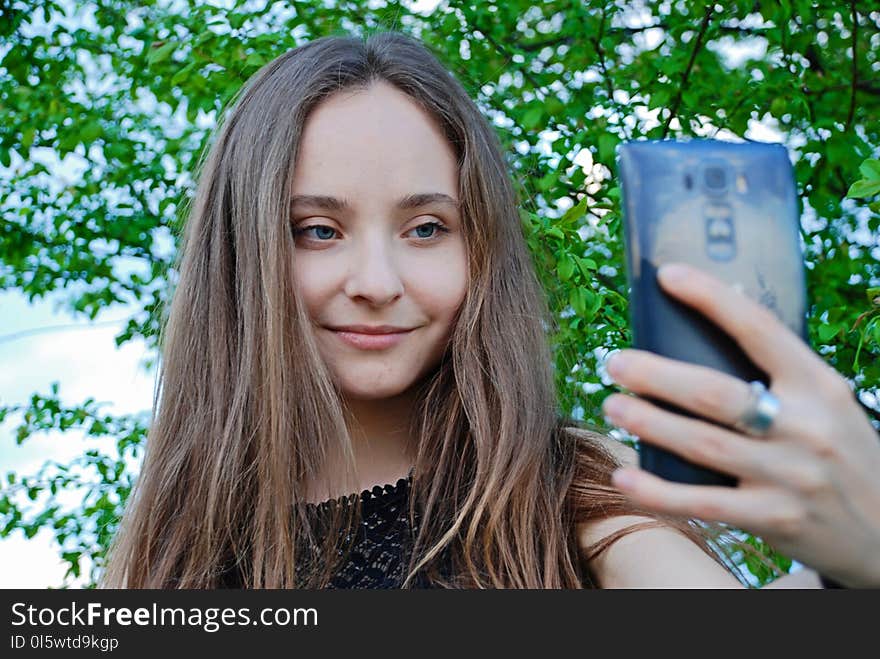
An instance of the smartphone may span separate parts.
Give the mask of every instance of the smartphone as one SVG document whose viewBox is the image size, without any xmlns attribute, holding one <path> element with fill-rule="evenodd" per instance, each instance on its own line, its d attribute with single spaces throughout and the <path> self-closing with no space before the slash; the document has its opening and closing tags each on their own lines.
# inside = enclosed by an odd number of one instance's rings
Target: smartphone
<svg viewBox="0 0 880 659">
<path fill-rule="evenodd" d="M 623 207 L 623 227 L 633 347 L 726 372 L 745 381 L 759 380 L 769 388 L 769 376 L 748 358 L 732 338 L 706 318 L 663 292 L 656 280 L 657 269 L 666 262 L 683 262 L 697 267 L 734 286 L 773 311 L 791 329 L 808 343 L 806 319 L 807 301 L 797 202 L 793 173 L 786 149 L 781 145 L 752 142 L 736 143 L 696 139 L 688 141 L 665 140 L 624 143 L 617 149 Z M 640 467 L 668 480 L 694 484 L 736 486 L 737 478 L 697 465 L 647 442 L 639 442 Z M 698 416 L 662 401 L 646 398 L 659 407 L 692 418 Z"/>
</svg>

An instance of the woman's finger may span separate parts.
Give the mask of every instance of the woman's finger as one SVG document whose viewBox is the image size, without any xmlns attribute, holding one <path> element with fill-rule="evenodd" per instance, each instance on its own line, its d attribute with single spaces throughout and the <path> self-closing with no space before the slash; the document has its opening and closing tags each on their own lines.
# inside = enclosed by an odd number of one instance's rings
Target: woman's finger
<svg viewBox="0 0 880 659">
<path fill-rule="evenodd" d="M 603 410 L 612 422 L 636 435 L 642 440 L 670 451 L 694 463 L 744 479 L 762 482 L 770 482 L 778 480 L 775 467 L 786 463 L 786 448 L 767 442 L 757 442 L 702 420 L 688 418 L 661 409 L 636 397 L 614 394 L 604 401 Z"/>
<path fill-rule="evenodd" d="M 613 355 L 607 363 L 608 374 L 618 383 L 634 393 L 669 403 L 705 418 L 732 427 L 751 406 L 751 389 L 748 383 L 738 378 L 705 366 L 678 361 L 643 350 L 627 349 Z M 771 429 L 772 434 L 792 435 L 801 431 L 799 427 L 803 420 L 782 400 Z"/>
<path fill-rule="evenodd" d="M 611 482 L 632 502 L 651 511 L 707 521 L 724 522 L 758 535 L 783 534 L 803 524 L 803 512 L 792 498 L 785 496 L 782 491 L 768 487 L 731 488 L 720 486 L 692 485 L 669 482 L 634 466 L 615 470 Z"/>
<path fill-rule="evenodd" d="M 658 281 L 664 290 L 701 313 L 731 336 L 754 362 L 771 376 L 771 380 L 784 379 L 788 382 L 799 382 L 830 378 L 837 374 L 770 310 L 717 278 L 697 268 L 681 263 L 665 264 L 658 272 Z"/>
</svg>

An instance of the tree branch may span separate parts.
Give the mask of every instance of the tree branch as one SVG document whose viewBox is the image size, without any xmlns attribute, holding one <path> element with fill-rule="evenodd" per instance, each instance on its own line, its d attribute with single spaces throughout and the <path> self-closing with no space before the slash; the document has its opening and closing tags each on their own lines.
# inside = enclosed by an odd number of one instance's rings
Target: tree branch
<svg viewBox="0 0 880 659">
<path fill-rule="evenodd" d="M 605 34 L 607 19 L 607 7 L 603 6 L 600 25 L 599 33 L 594 42 L 594 46 L 598 56 L 600 69 L 602 74 L 604 86 L 610 103 L 620 113 L 619 107 L 614 98 L 613 89 L 607 67 L 604 48 L 600 43 Z M 627 138 L 631 137 L 626 129 L 625 125 L 621 120 L 621 125 L 625 130 Z"/>
<path fill-rule="evenodd" d="M 849 108 L 844 130 L 848 131 L 851 129 L 854 116 L 856 100 L 856 93 L 858 81 L 857 78 L 858 71 L 857 70 L 857 46 L 858 16 L 855 0 L 851 0 L 850 4 L 852 20 L 852 41 L 851 45 L 852 51 L 852 64 L 851 87 L 850 101 Z"/>
<path fill-rule="evenodd" d="M 706 9 L 692 52 L 677 93 L 662 133 L 662 137 L 666 138 L 673 118 L 675 117 L 682 100 L 683 93 L 694 64 L 695 60 L 700 48 L 714 10 L 713 6 L 709 4 Z"/>
<path fill-rule="evenodd" d="M 829 86 L 818 89 L 811 89 L 805 86 L 801 88 L 802 93 L 806 95 L 818 95 L 820 96 L 829 91 L 839 91 L 845 89 L 851 89 L 853 86 L 851 82 L 844 84 Z M 876 81 L 872 80 L 868 81 L 859 80 L 854 86 L 857 91 L 874 95 L 880 95 L 880 80 Z"/>
<path fill-rule="evenodd" d="M 538 41 L 533 41 L 519 45 L 519 49 L 525 52 L 532 52 L 548 47 L 557 47 L 561 45 L 570 45 L 583 37 L 580 35 L 571 35 L 563 37 L 545 39 Z M 770 32 L 770 28 L 750 27 L 744 27 L 720 24 L 716 28 L 720 33 L 747 36 L 764 36 Z M 605 34 L 622 34 L 631 36 L 655 29 L 669 30 L 669 25 L 664 22 L 636 27 L 617 27 L 605 29 Z"/>
<path fill-rule="evenodd" d="M 513 56 L 503 45 L 498 42 L 485 30 L 484 30 L 474 22 L 474 28 L 480 32 L 494 48 L 510 61 L 513 62 Z M 542 86 L 537 81 L 528 70 L 526 66 L 518 65 L 517 68 L 521 71 L 523 75 L 532 85 L 536 91 L 540 91 Z"/>
</svg>

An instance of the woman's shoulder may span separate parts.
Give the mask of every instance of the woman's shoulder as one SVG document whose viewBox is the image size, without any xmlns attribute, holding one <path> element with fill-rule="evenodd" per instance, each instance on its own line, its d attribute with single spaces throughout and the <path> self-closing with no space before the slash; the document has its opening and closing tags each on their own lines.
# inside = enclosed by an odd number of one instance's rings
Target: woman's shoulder
<svg viewBox="0 0 880 659">
<path fill-rule="evenodd" d="M 675 527 L 649 514 L 621 514 L 577 523 L 574 529 L 580 550 L 583 554 L 604 540 L 620 534 L 618 538 L 589 561 L 589 569 L 603 588 L 658 587 L 741 587 L 739 581 L 700 547 Z M 638 452 L 626 444 L 604 433 L 576 427 L 565 427 L 566 431 L 610 455 L 619 466 L 638 466 Z"/>
<path fill-rule="evenodd" d="M 562 429 L 581 443 L 589 446 L 592 452 L 599 451 L 606 456 L 610 456 L 614 463 L 612 470 L 618 466 L 633 466 L 638 464 L 638 454 L 633 448 L 614 438 L 599 431 L 573 426 L 566 426 Z M 582 550 L 596 543 L 606 537 L 633 524 L 648 521 L 655 521 L 649 517 L 637 515 L 622 514 L 577 523 L 577 536 Z M 610 472 L 602 475 L 610 477 Z M 582 459 L 591 459 L 589 455 Z"/>
</svg>

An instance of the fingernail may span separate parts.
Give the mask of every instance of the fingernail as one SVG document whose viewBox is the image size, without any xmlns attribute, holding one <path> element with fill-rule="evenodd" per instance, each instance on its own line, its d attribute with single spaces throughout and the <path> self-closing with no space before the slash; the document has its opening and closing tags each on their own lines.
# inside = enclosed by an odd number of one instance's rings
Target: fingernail
<svg viewBox="0 0 880 659">
<path fill-rule="evenodd" d="M 622 469 L 618 469 L 612 473 L 612 485 L 621 489 L 627 489 L 632 487 L 634 483 L 634 478 L 631 472 Z"/>
<path fill-rule="evenodd" d="M 623 375 L 626 359 L 619 354 L 621 353 L 616 353 L 611 356 L 606 365 L 606 369 L 610 376 L 616 379 Z"/>
<path fill-rule="evenodd" d="M 658 277 L 663 283 L 674 284 L 681 282 L 688 276 L 688 271 L 686 267 L 680 264 L 671 263 L 662 265 L 658 270 L 657 275 Z"/>
<path fill-rule="evenodd" d="M 621 397 L 617 395 L 612 395 L 605 400 L 603 404 L 605 415 L 613 421 L 618 420 L 624 408 L 625 404 Z"/>
</svg>

